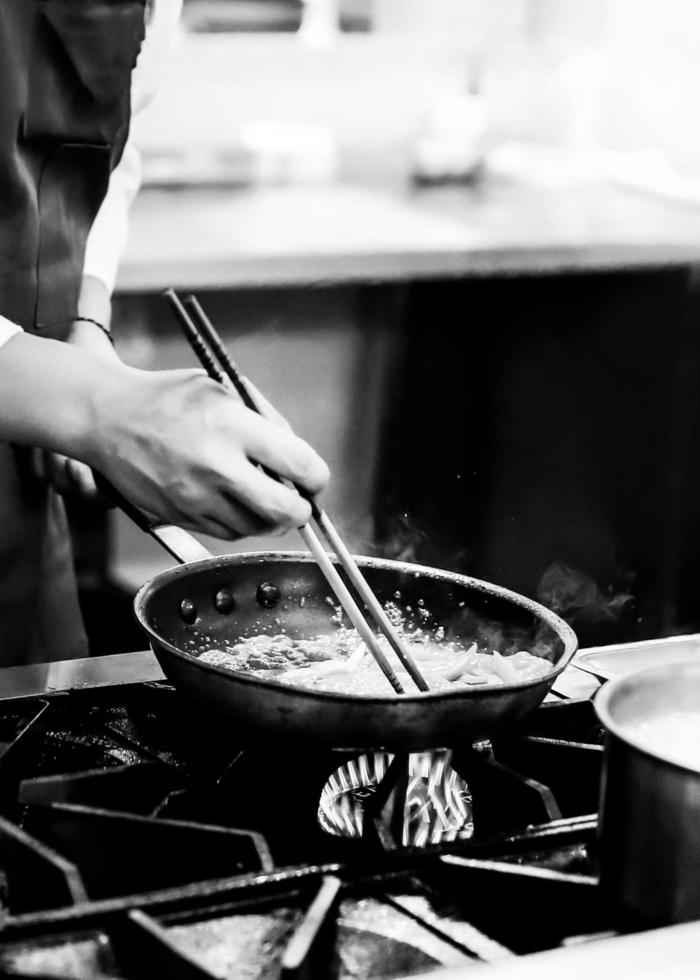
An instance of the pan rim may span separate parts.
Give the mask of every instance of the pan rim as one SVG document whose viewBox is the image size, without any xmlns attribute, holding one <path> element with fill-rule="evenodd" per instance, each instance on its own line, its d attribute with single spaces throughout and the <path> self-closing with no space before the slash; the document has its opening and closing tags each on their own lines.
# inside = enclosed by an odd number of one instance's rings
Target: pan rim
<svg viewBox="0 0 700 980">
<path fill-rule="evenodd" d="M 252 551 L 212 556 L 164 570 L 143 584 L 134 596 L 133 605 L 137 620 L 148 636 L 155 654 L 159 657 L 158 647 L 176 658 L 205 672 L 277 692 L 291 692 L 311 702 L 353 702 L 384 708 L 428 701 L 469 697 L 481 699 L 511 691 L 523 691 L 545 685 L 549 688 L 555 679 L 569 664 L 579 649 L 575 631 L 559 616 L 536 601 L 506 588 L 480 579 L 446 570 L 408 562 L 370 556 L 352 555 L 361 568 L 373 568 L 390 571 L 402 571 L 427 576 L 484 592 L 510 602 L 544 620 L 563 643 L 564 650 L 559 660 L 545 676 L 516 683 L 473 687 L 457 687 L 453 690 L 415 691 L 402 695 L 377 696 L 308 689 L 270 679 L 264 679 L 204 662 L 161 637 L 146 619 L 144 611 L 149 597 L 161 586 L 193 572 L 219 566 L 234 558 L 236 564 L 266 563 L 270 561 L 314 563 L 314 559 L 307 551 Z"/>
</svg>

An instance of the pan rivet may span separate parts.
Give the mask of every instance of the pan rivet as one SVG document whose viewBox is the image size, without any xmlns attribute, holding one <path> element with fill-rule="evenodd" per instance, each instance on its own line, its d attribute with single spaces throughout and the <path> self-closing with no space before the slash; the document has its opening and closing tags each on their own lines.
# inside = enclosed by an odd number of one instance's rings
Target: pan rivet
<svg viewBox="0 0 700 980">
<path fill-rule="evenodd" d="M 277 605 L 280 600 L 281 596 L 279 588 L 273 583 L 269 582 L 259 584 L 256 595 L 259 604 L 266 608 L 272 608 Z"/>
<path fill-rule="evenodd" d="M 228 589 L 221 589 L 216 594 L 214 601 L 215 607 L 218 612 L 225 615 L 230 613 L 234 609 L 235 601 L 233 594 Z"/>
<path fill-rule="evenodd" d="M 180 616 L 185 623 L 192 624 L 197 620 L 197 609 L 195 604 L 192 600 L 185 598 L 179 603 L 179 610 Z"/>
</svg>

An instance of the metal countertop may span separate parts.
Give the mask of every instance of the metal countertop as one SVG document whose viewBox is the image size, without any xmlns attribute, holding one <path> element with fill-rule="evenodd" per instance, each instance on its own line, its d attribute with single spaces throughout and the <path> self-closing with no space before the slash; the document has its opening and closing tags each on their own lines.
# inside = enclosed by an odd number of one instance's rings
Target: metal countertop
<svg viewBox="0 0 700 980">
<path fill-rule="evenodd" d="M 0 701 L 12 698 L 35 696 L 69 690 L 164 680 L 164 676 L 153 653 L 148 651 L 36 664 L 0 669 Z"/>
</svg>

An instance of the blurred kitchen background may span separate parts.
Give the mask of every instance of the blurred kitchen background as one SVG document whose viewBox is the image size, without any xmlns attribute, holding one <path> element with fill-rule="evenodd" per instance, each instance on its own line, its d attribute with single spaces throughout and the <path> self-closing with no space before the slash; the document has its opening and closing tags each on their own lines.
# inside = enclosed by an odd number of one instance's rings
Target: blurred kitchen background
<svg viewBox="0 0 700 980">
<path fill-rule="evenodd" d="M 690 0 L 240 0 L 186 0 L 182 24 L 157 98 L 132 124 L 144 175 L 115 297 L 114 328 L 118 350 L 129 363 L 151 369 L 193 365 L 193 359 L 159 293 L 168 286 L 197 293 L 245 373 L 327 459 L 334 475 L 325 503 L 356 550 L 453 568 L 542 598 L 572 621 L 584 644 L 700 630 L 700 302 L 700 5 Z M 128 612 L 134 590 L 169 561 L 121 515 L 82 509 L 73 513 L 77 554 L 93 650 L 97 653 L 144 647 Z M 272 542 L 206 543 L 216 551 L 300 546 L 296 534 Z"/>
</svg>

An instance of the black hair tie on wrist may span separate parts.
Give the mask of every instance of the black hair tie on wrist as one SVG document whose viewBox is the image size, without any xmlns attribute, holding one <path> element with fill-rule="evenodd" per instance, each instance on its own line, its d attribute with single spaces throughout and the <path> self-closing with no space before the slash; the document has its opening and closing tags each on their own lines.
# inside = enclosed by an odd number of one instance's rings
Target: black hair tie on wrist
<svg viewBox="0 0 700 980">
<path fill-rule="evenodd" d="M 91 323 L 102 331 L 114 347 L 114 339 L 110 328 L 104 324 L 90 317 L 80 316 L 73 317 L 73 322 L 82 322 Z"/>
</svg>

